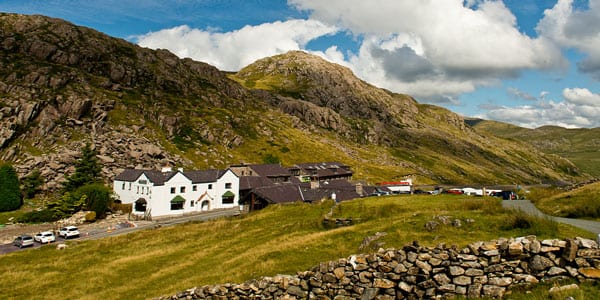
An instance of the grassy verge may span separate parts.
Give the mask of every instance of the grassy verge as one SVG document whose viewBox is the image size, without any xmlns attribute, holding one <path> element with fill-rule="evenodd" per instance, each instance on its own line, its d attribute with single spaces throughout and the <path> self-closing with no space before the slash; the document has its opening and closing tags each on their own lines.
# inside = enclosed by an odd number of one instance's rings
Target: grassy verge
<svg viewBox="0 0 600 300">
<path fill-rule="evenodd" d="M 0 298 L 89 299 L 145 299 L 168 294 L 199 285 L 230 282 L 241 282 L 254 278 L 279 274 L 290 274 L 307 269 L 323 261 L 333 260 L 359 252 L 358 248 L 364 238 L 378 232 L 388 233 L 381 241 L 384 247 L 401 247 L 415 240 L 426 246 L 444 243 L 462 246 L 475 241 L 532 234 L 528 228 L 513 228 L 505 225 L 512 213 L 503 210 L 497 199 L 456 196 L 392 196 L 366 198 L 342 203 L 334 209 L 333 217 L 352 217 L 356 222 L 351 226 L 327 229 L 322 224 L 323 216 L 330 211 L 333 202 L 311 205 L 301 203 L 282 206 L 270 206 L 264 210 L 234 219 L 224 219 L 201 223 L 193 223 L 144 231 L 93 241 L 71 241 L 67 250 L 59 251 L 50 246 L 0 256 L 0 272 L 2 279 Z M 558 226 L 536 233 L 541 238 L 559 238 L 581 236 L 592 238 L 594 234 L 565 226 Z M 426 230 L 424 224 L 441 216 L 461 220 L 462 226 L 442 225 L 432 231 Z"/>
</svg>

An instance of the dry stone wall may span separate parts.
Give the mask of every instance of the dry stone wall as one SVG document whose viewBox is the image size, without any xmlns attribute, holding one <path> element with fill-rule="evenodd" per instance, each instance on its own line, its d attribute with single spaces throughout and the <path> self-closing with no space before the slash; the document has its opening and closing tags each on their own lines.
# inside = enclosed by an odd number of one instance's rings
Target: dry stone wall
<svg viewBox="0 0 600 300">
<path fill-rule="evenodd" d="M 459 295 L 471 298 L 482 297 L 501 298 L 512 287 L 518 285 L 531 285 L 542 281 L 572 278 L 583 281 L 600 279 L 600 250 L 596 241 L 580 238 L 561 240 L 539 240 L 534 236 L 473 243 L 462 249 L 441 244 L 435 247 L 422 247 L 415 242 L 400 249 L 380 249 L 377 253 L 354 255 L 340 260 L 321 263 L 308 271 L 299 272 L 295 275 L 281 275 L 252 280 L 239 284 L 223 284 L 197 287 L 169 296 L 158 298 L 162 300 L 169 299 L 410 299 L 449 298 Z"/>
</svg>

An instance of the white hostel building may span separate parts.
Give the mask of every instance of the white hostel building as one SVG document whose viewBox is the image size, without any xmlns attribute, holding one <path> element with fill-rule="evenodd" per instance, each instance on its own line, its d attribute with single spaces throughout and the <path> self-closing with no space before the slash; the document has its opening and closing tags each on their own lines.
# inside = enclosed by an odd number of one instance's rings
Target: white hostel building
<svg viewBox="0 0 600 300">
<path fill-rule="evenodd" d="M 221 170 L 184 171 L 180 169 L 174 171 L 169 168 L 165 168 L 161 171 L 153 170 L 127 169 L 115 177 L 113 188 L 118 200 L 125 204 L 133 204 L 132 213 L 136 215 L 154 217 L 166 216 L 228 208 L 239 207 L 239 177 L 229 169 Z"/>
</svg>

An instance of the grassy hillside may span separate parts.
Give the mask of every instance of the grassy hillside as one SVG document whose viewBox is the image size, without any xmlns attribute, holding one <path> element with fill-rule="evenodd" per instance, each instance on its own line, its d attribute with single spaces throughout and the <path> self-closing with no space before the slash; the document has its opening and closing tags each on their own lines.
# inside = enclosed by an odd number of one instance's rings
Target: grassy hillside
<svg viewBox="0 0 600 300">
<path fill-rule="evenodd" d="M 600 128 L 586 129 L 588 128 L 574 129 L 570 129 L 553 126 L 546 126 L 535 129 L 524 128 L 509 124 L 499 122 L 482 120 L 467 120 L 467 123 L 472 125 L 475 130 L 483 134 L 491 134 L 502 137 L 522 141 L 528 143 L 534 146 L 545 153 L 558 155 L 566 158 L 573 162 L 580 170 L 596 178 L 600 177 Z"/>
<path fill-rule="evenodd" d="M 198 285 L 229 282 L 241 282 L 254 278 L 279 274 L 289 274 L 308 269 L 320 262 L 341 258 L 359 252 L 358 248 L 364 238 L 378 232 L 388 232 L 381 240 L 386 248 L 401 247 L 417 239 L 423 246 L 444 243 L 465 246 L 470 242 L 534 234 L 541 238 L 561 238 L 579 236 L 591 238 L 593 234 L 544 220 L 530 219 L 532 226 L 523 229 L 511 224 L 524 224 L 517 218 L 527 218 L 502 209 L 497 199 L 454 196 L 394 196 L 367 198 L 345 202 L 335 208 L 333 217 L 351 217 L 358 222 L 352 226 L 329 229 L 323 227 L 322 218 L 331 209 L 332 201 L 314 205 L 302 204 L 275 206 L 235 219 L 223 219 L 209 222 L 187 224 L 150 230 L 94 241 L 70 241 L 68 250 L 58 251 L 52 246 L 0 256 L 0 272 L 2 279 L 0 298 L 89 299 L 145 299 L 168 294 Z M 442 226 L 434 232 L 424 230 L 425 223 L 440 215 L 461 219 L 463 227 Z M 475 220 L 468 224 L 467 219 Z"/>
<path fill-rule="evenodd" d="M 538 208 L 547 214 L 555 216 L 573 218 L 581 218 L 592 219 L 600 221 L 600 182 L 589 184 L 567 192 L 561 192 L 554 189 L 541 189 L 533 190 L 531 197 Z"/>
</svg>

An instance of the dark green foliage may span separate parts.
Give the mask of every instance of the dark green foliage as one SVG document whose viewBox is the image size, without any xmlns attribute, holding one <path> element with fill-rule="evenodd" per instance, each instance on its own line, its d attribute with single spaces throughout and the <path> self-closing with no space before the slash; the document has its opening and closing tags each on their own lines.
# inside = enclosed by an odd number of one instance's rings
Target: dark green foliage
<svg viewBox="0 0 600 300">
<path fill-rule="evenodd" d="M 0 167 L 0 211 L 10 211 L 18 209 L 22 204 L 21 192 L 19 185 L 19 180 L 15 170 L 11 165 L 7 164 L 2 164 Z"/>
<path fill-rule="evenodd" d="M 81 210 L 86 201 L 85 195 L 78 194 L 69 192 L 66 192 L 62 197 L 48 204 L 47 208 L 54 213 L 56 217 L 60 218 L 67 217 Z"/>
<path fill-rule="evenodd" d="M 102 184 L 96 183 L 85 185 L 74 191 L 64 193 L 62 197 L 48 204 L 48 209 L 54 212 L 59 218 L 67 217 L 83 209 L 86 210 L 94 211 L 97 219 L 105 217 L 107 211 L 111 204 L 110 190 Z"/>
<path fill-rule="evenodd" d="M 94 216 L 97 218 L 103 218 L 106 216 L 106 212 L 109 208 L 111 204 L 111 200 L 110 195 L 111 191 L 105 186 L 101 184 L 89 184 L 79 188 L 73 193 L 73 197 L 80 199 L 85 199 L 83 206 L 86 210 L 94 211 L 96 215 Z"/>
<path fill-rule="evenodd" d="M 263 163 L 268 164 L 277 164 L 281 162 L 279 157 L 270 153 L 263 156 Z"/>
<path fill-rule="evenodd" d="M 49 209 L 44 209 L 46 210 L 28 212 L 18 218 L 18 222 L 23 223 L 40 223 L 51 222 L 59 220 L 61 218 L 55 212 Z"/>
<path fill-rule="evenodd" d="M 91 148 L 90 144 L 86 144 L 82 149 L 82 157 L 76 162 L 75 169 L 75 173 L 68 177 L 64 187 L 66 192 L 74 191 L 78 188 L 87 184 L 98 182 L 100 177 L 101 169 L 100 165 L 98 163 L 97 154 L 95 150 Z"/>
<path fill-rule="evenodd" d="M 32 173 L 25 177 L 21 179 L 22 185 L 22 191 L 25 198 L 29 199 L 33 198 L 38 191 L 40 186 L 44 183 L 44 180 L 41 175 L 39 171 L 40 170 L 34 170 Z"/>
</svg>

